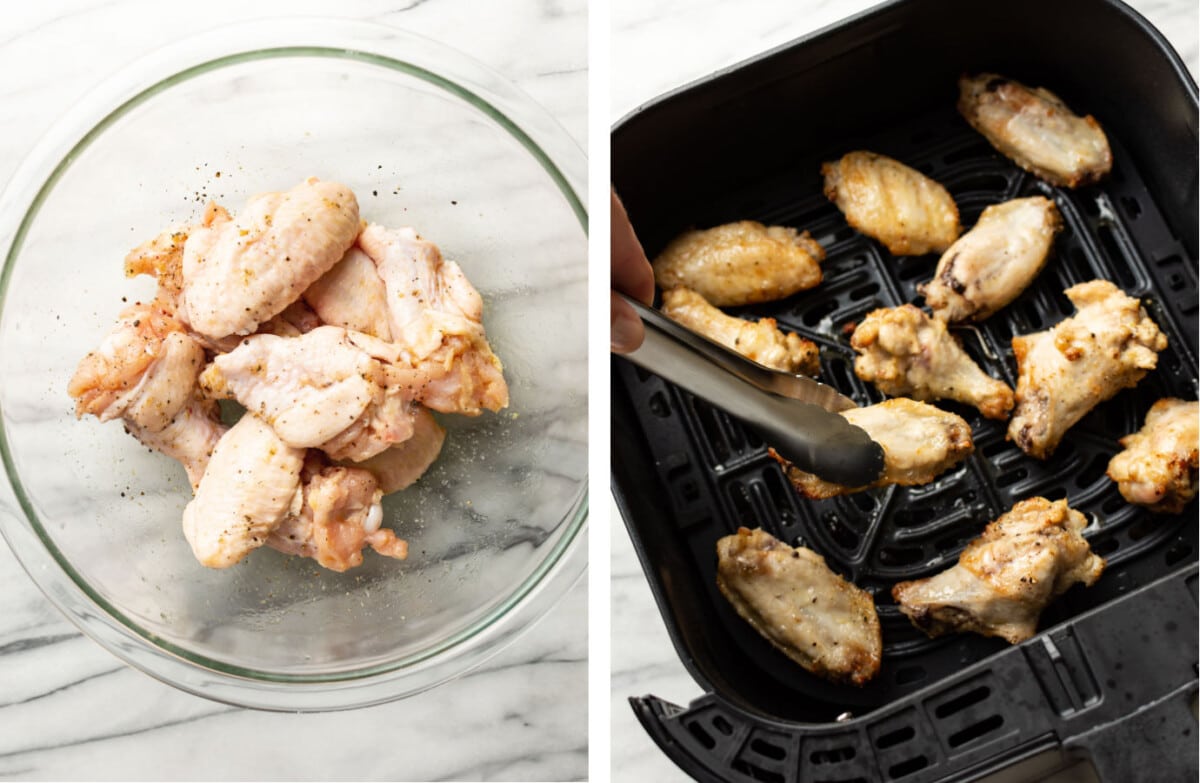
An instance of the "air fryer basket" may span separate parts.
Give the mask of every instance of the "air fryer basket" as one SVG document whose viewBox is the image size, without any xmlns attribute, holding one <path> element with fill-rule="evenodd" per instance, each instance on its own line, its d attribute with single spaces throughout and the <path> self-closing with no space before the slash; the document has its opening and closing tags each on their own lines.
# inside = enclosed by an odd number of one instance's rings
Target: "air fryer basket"
<svg viewBox="0 0 1200 783">
<path fill-rule="evenodd" d="M 953 403 L 937 403 L 969 420 L 977 453 L 929 486 L 878 490 L 815 503 L 796 496 L 763 445 L 722 412 L 619 359 L 613 365 L 613 483 L 616 496 L 680 657 L 709 693 L 684 710 L 651 697 L 632 700 L 650 734 L 687 772 L 705 780 L 841 781 L 968 779 L 1050 748 L 1088 754 L 1106 781 L 1195 779 L 1197 723 L 1190 711 L 1197 675 L 1197 532 L 1195 503 L 1179 516 L 1154 515 L 1125 503 L 1104 472 L 1120 437 L 1139 428 L 1148 407 L 1162 396 L 1197 396 L 1196 175 L 1196 90 L 1172 51 L 1133 12 L 1114 2 L 1010 3 L 999 9 L 931 0 L 894 3 L 687 88 L 627 118 L 613 134 L 614 181 L 651 256 L 681 229 L 747 218 L 809 230 L 827 251 L 824 282 L 815 290 L 743 312 L 772 318 L 822 347 L 822 378 L 865 405 L 883 397 L 854 376 L 846 328 L 874 308 L 921 301 L 915 285 L 931 278 L 937 257 L 898 258 L 852 229 L 820 193 L 819 163 L 860 147 L 888 154 L 932 176 L 952 192 L 968 228 L 989 203 L 1040 193 L 1055 199 L 1065 221 L 1048 267 L 1017 301 L 978 327 L 956 330 L 969 354 L 988 372 L 1016 386 L 1011 337 L 1047 328 L 1074 312 L 1062 289 L 1087 279 L 1107 278 L 1141 300 L 1170 340 L 1156 371 L 1085 417 L 1045 463 L 1027 457 L 1005 439 L 1005 426 Z M 928 640 L 900 614 L 889 596 L 894 582 L 930 575 L 955 562 L 965 543 L 1016 502 L 1035 495 L 1064 498 L 1092 520 L 1085 536 L 1110 565 L 1096 587 L 1072 589 L 1043 613 L 1039 636 L 1020 646 L 968 634 Z M 778 653 L 734 613 L 715 588 L 715 541 L 743 524 L 820 551 L 834 569 L 875 595 L 883 628 L 884 660 L 879 677 L 862 689 L 825 683 Z M 994 152 L 954 111 L 957 75 L 987 69 L 1051 88 L 1104 123 L 1114 150 L 1114 172 L 1100 186 L 1074 191 L 1049 187 Z M 1107 76 L 1122 67 L 1146 75 L 1141 87 Z M 1084 18 L 1089 35 L 1057 35 Z M 1023 29 L 1036 12 L 1040 29 Z"/>
</svg>

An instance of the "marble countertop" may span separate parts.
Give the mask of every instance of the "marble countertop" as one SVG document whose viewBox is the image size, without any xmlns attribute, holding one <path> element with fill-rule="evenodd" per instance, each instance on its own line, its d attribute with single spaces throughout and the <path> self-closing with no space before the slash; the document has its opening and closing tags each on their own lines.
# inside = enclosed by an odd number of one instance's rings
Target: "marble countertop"
<svg viewBox="0 0 1200 783">
<path fill-rule="evenodd" d="M 826 26 L 875 4 L 869 0 L 756 0 L 740 4 L 714 0 L 612 0 L 611 123 L 649 99 L 760 52 Z M 688 779 L 653 743 L 636 719 L 626 699 L 650 693 L 682 706 L 701 695 L 701 690 L 682 665 L 672 645 L 616 507 L 611 501 L 612 657 L 611 736 L 613 780 L 683 781 Z M 1192 0 L 1127 0 L 1167 36 L 1195 77 L 1200 70 L 1196 3 Z"/>
<path fill-rule="evenodd" d="M 200 779 L 575 780 L 587 776 L 587 588 L 582 579 L 545 618 L 515 643 L 470 674 L 415 697 L 385 705 L 345 712 L 309 715 L 266 713 L 226 706 L 178 691 L 129 667 L 84 636 L 45 599 L 0 538 L 0 729 L 0 779 Z M 68 0 L 52 3 L 4 3 L 0 13 L 0 187 L 9 180 L 21 159 L 62 113 L 99 80 L 177 37 L 252 18 L 300 15 L 336 16 L 373 21 L 410 30 L 465 52 L 509 78 L 552 113 L 585 150 L 587 139 L 587 3 L 583 0 L 517 0 L 480 6 L 470 0 L 369 0 L 352 4 L 315 0 L 211 0 L 203 5 L 132 0 Z"/>
</svg>

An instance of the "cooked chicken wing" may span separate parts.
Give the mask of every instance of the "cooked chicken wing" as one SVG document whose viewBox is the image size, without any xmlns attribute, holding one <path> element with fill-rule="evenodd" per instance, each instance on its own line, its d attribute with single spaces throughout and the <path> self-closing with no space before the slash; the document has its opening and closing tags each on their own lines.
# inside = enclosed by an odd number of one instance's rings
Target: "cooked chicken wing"
<svg viewBox="0 0 1200 783">
<path fill-rule="evenodd" d="M 379 488 L 385 495 L 408 487 L 424 474 L 438 457 L 445 439 L 445 431 L 436 421 L 428 409 L 418 405 L 413 412 L 413 432 L 412 437 L 352 466 L 369 470 L 377 479 Z"/>
<path fill-rule="evenodd" d="M 322 567 L 342 573 L 363 563 L 362 549 L 367 546 L 388 557 L 406 559 L 407 543 L 381 525 L 383 514 L 380 491 L 373 476 L 363 469 L 330 466 L 315 452 L 309 451 L 302 474 L 302 502 L 299 512 L 290 513 L 272 531 L 266 541 L 267 546 L 282 552 L 315 559 Z"/>
<path fill-rule="evenodd" d="M 389 374 L 372 350 L 377 348 L 388 357 L 391 347 L 381 341 L 334 326 L 322 326 L 301 336 L 289 338 L 260 334 L 245 338 L 236 349 L 216 357 L 200 377 L 200 385 L 211 398 L 233 398 L 270 424 L 284 443 L 296 448 L 319 447 L 335 459 L 363 460 L 411 436 L 413 430 L 411 405 L 394 390 L 389 389 Z"/>
<path fill-rule="evenodd" d="M 419 401 L 438 412 L 477 415 L 484 409 L 497 411 L 508 405 L 508 391 L 500 361 L 491 350 L 482 325 L 482 299 L 456 263 L 444 260 L 437 246 L 420 238 L 412 228 L 392 230 L 370 223 L 359 236 L 359 244 L 375 263 L 386 290 L 391 342 L 401 351 L 401 358 L 393 363 L 392 382 L 404 387 L 403 397 Z"/>
<path fill-rule="evenodd" d="M 304 293 L 304 299 L 324 323 L 368 334 L 386 340 L 391 339 L 385 286 L 371 258 L 356 245 L 328 272 L 309 287 Z"/>
<path fill-rule="evenodd" d="M 674 320 L 762 365 L 787 372 L 816 376 L 819 372 L 819 351 L 816 344 L 793 333 L 785 333 L 778 329 L 774 318 L 767 318 L 751 321 L 727 315 L 707 302 L 701 295 L 687 288 L 680 287 L 664 291 L 662 312 Z"/>
<path fill-rule="evenodd" d="M 1004 383 L 987 375 L 970 358 L 940 320 L 931 318 L 914 305 L 906 304 L 898 307 L 878 309 L 868 314 L 851 336 L 851 346 L 859 353 L 854 366 L 858 378 L 874 383 L 885 395 L 922 400 L 950 399 L 978 408 L 987 418 L 1006 419 L 1014 403 L 1012 390 Z"/>
<path fill-rule="evenodd" d="M 936 318 L 948 322 L 981 321 L 1009 304 L 1031 283 L 1045 264 L 1062 221 L 1054 202 L 1041 196 L 1012 200 L 987 207 L 974 227 L 957 241 L 942 255 L 931 282 L 918 287 Z"/>
<path fill-rule="evenodd" d="M 190 398 L 165 427 L 157 431 L 140 427 L 126 419 L 126 430 L 146 446 L 180 462 L 187 473 L 193 492 L 197 490 L 216 445 L 229 428 L 221 422 L 217 403 L 190 394 Z"/>
<path fill-rule="evenodd" d="M 1157 353 L 1166 347 L 1167 339 L 1134 298 L 1129 297 L 1109 281 L 1097 280 L 1073 286 L 1064 292 L 1078 310 L 1076 315 L 1063 321 L 1050 330 L 1012 338 L 1019 373 L 1015 409 L 1007 434 L 1025 453 L 1042 460 L 1052 454 L 1066 431 L 1098 404 L 1112 397 L 1122 389 L 1135 386 L 1157 363 Z"/>
<path fill-rule="evenodd" d="M 796 467 L 772 450 L 771 455 L 781 463 L 790 482 L 802 495 L 814 499 L 821 499 L 858 492 L 873 487 L 892 485 L 908 486 L 926 484 L 971 454 L 974 449 L 970 426 L 961 417 L 924 403 L 904 398 L 894 398 L 872 406 L 851 409 L 840 413 L 851 423 L 861 428 L 882 447 L 884 454 L 884 470 L 880 478 L 870 485 L 859 487 L 848 487 L 823 480 Z"/>
<path fill-rule="evenodd" d="M 183 519 L 184 534 L 199 562 L 207 567 L 224 568 L 237 563 L 252 550 L 264 544 L 272 532 L 290 511 L 298 514 L 302 500 L 300 476 L 306 450 L 290 447 L 279 438 L 268 424 L 251 413 L 247 413 L 217 443 L 194 497 L 184 510 Z"/>
<path fill-rule="evenodd" d="M 872 596 L 834 573 L 819 554 L 805 548 L 793 548 L 760 529 L 752 530 L 744 528 L 717 541 L 717 586 L 740 616 L 780 651 L 812 673 L 833 681 L 862 685 L 879 673 L 882 650 L 881 629 Z"/>
<path fill-rule="evenodd" d="M 1003 638 L 1015 644 L 1034 636 L 1040 614 L 1049 602 L 1079 581 L 1090 587 L 1100 576 L 1106 565 L 1104 559 L 1092 553 L 1081 533 L 1088 523 L 1083 515 L 1068 507 L 1066 500 L 1051 502 L 1039 496 L 1021 502 L 986 527 L 982 535 L 967 546 L 956 565 L 930 578 L 899 583 L 892 590 L 893 597 L 915 626 L 933 638 L 949 632 L 968 631 Z"/>
<path fill-rule="evenodd" d="M 182 324 L 161 308 L 157 301 L 147 304 L 137 303 L 121 313 L 117 324 L 97 349 L 82 358 L 67 390 L 76 400 L 76 415 L 94 414 L 103 422 L 120 417 L 140 428 L 154 432 L 163 429 L 188 402 L 197 377 L 204 363 L 204 350 L 185 332 Z"/>
<path fill-rule="evenodd" d="M 790 227 L 768 226 L 752 221 L 739 221 L 704 230 L 690 230 L 674 238 L 652 263 L 657 284 L 665 290 L 680 287 L 690 288 L 716 307 L 735 306 L 777 300 L 816 286 L 822 279 L 820 264 L 825 258 L 824 250 L 809 234 Z"/>
<path fill-rule="evenodd" d="M 866 151 L 853 151 L 836 161 L 824 163 L 821 169 L 826 197 L 844 213 L 847 223 L 858 231 L 879 241 L 894 255 L 919 255 L 946 250 L 960 234 L 959 214 L 955 202 L 943 186 L 915 170 L 889 157 Z"/>
<path fill-rule="evenodd" d="M 184 246 L 182 265 L 183 290 L 179 302 L 180 313 L 195 331 L 212 339 L 253 333 L 258 325 L 282 311 L 342 258 L 353 243 L 359 227 L 358 204 L 352 192 L 345 186 L 312 178 L 285 192 L 264 193 L 251 198 L 236 219 L 220 215 L 206 216 L 209 224 L 191 229 Z"/>
<path fill-rule="evenodd" d="M 1089 115 L 1081 118 L 1072 112 L 1058 96 L 1043 88 L 1031 88 L 996 74 L 985 73 L 972 77 L 964 75 L 959 81 L 960 96 L 957 107 L 961 115 L 1000 152 L 1024 169 L 1055 185 L 1073 187 L 1094 183 L 1111 170 L 1112 158 L 1107 138 L 1097 121 Z"/>
<path fill-rule="evenodd" d="M 1119 440 L 1124 449 L 1111 459 L 1106 474 L 1116 482 L 1123 497 L 1130 503 L 1145 506 L 1156 512 L 1178 514 L 1196 496 L 1200 461 L 1200 403 L 1172 398 L 1158 400 L 1148 411 L 1142 429 Z"/>
</svg>

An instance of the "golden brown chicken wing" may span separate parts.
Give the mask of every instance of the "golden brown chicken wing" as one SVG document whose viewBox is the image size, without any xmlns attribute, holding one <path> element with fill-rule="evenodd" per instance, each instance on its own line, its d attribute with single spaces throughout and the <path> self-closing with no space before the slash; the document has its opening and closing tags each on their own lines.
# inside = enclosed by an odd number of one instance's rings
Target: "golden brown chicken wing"
<svg viewBox="0 0 1200 783">
<path fill-rule="evenodd" d="M 930 578 L 899 583 L 893 587 L 892 595 L 915 626 L 933 638 L 946 633 L 967 631 L 1003 638 L 1015 644 L 1034 636 L 1040 614 L 1049 602 L 1079 581 L 1090 587 L 1099 578 L 1107 563 L 1092 552 L 1081 532 L 1088 523 L 1083 515 L 1068 507 L 1066 500 L 1051 502 L 1038 496 L 1019 503 L 986 527 L 982 535 L 967 546 L 956 565 Z"/>
<path fill-rule="evenodd" d="M 823 249 L 809 234 L 789 227 L 775 226 L 768 227 L 754 221 L 741 221 L 703 230 L 691 230 L 677 237 L 654 259 L 653 266 L 656 282 L 663 290 L 684 286 L 698 293 L 716 307 L 735 306 L 777 300 L 816 286 L 823 279 L 820 265 L 825 256 Z"/>
<path fill-rule="evenodd" d="M 751 321 L 727 315 L 707 302 L 701 295 L 687 288 L 680 287 L 664 291 L 662 312 L 674 320 L 762 365 L 787 372 L 816 376 L 819 371 L 819 351 L 816 344 L 793 333 L 785 333 L 778 329 L 774 318 L 767 318 Z"/>
<path fill-rule="evenodd" d="M 878 240 L 894 255 L 919 255 L 946 250 L 960 234 L 959 214 L 953 199 L 943 186 L 915 170 L 889 157 L 866 151 L 854 151 L 833 162 L 822 164 L 825 195 L 844 213 L 847 223 L 860 232 Z"/>
<path fill-rule="evenodd" d="M 1200 402 L 1166 398 L 1156 402 L 1147 413 L 1144 425 L 1139 431 L 1121 438 L 1119 442 L 1125 448 L 1111 459 L 1106 474 L 1116 482 L 1123 497 L 1130 503 L 1145 506 L 1153 511 L 1165 513 L 1180 513 L 1196 495 L 1200 462 Z"/>
<path fill-rule="evenodd" d="M 1111 151 L 1104 131 L 1092 116 L 1080 117 L 1072 112 L 1059 97 L 1044 88 L 1031 88 L 996 74 L 984 73 L 973 77 L 964 75 L 959 81 L 960 96 L 957 107 L 962 116 L 1000 152 L 1028 171 L 1055 185 L 1073 187 L 1094 183 L 1110 171 L 1112 164 Z"/>
<path fill-rule="evenodd" d="M 724 537 L 717 542 L 717 586 L 743 619 L 780 651 L 812 673 L 834 681 L 862 685 L 876 675 L 880 667 L 882 644 L 880 625 L 872 596 L 834 573 L 819 554 L 805 548 L 792 548 L 760 529 L 752 530 L 743 527 L 734 535 Z"/>
<path fill-rule="evenodd" d="M 906 397 L 922 401 L 950 399 L 978 408 L 988 418 L 1005 419 L 1014 405 L 1013 392 L 1006 384 L 985 374 L 966 353 L 941 321 L 930 317 L 913 305 L 906 304 L 898 307 L 878 309 L 868 314 L 851 336 L 851 346 L 860 353 L 853 366 L 858 377 L 875 384 L 878 389 L 889 396 Z"/>
<path fill-rule="evenodd" d="M 1109 281 L 1095 280 L 1073 286 L 1064 292 L 1079 311 L 1049 330 L 1013 338 L 1013 349 L 1018 367 L 1016 406 L 1007 434 L 1026 454 L 1043 460 L 1053 453 L 1065 433 L 1094 407 L 1123 389 L 1135 386 L 1157 363 L 1157 353 L 1166 347 L 1167 339 L 1134 298 L 1128 296 Z"/>
</svg>

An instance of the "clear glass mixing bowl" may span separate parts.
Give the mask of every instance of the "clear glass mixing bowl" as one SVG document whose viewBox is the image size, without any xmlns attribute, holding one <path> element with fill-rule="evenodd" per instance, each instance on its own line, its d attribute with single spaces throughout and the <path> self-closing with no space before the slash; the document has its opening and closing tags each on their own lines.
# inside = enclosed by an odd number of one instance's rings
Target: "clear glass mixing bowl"
<svg viewBox="0 0 1200 783">
<path fill-rule="evenodd" d="M 66 616 L 109 650 L 153 676 L 199 695 L 246 706 L 294 710 L 338 709 L 386 701 L 432 687 L 482 661 L 548 610 L 584 571 L 586 507 L 586 215 L 582 200 L 586 158 L 558 124 L 510 83 L 451 49 L 384 26 L 308 18 L 233 26 L 170 46 L 113 77 L 64 117 L 18 170 L 0 202 L 0 452 L 10 486 L 0 490 L 0 528 L 27 572 Z M 409 559 L 400 563 L 368 553 L 363 567 L 338 575 L 307 561 L 260 549 L 232 569 L 208 571 L 193 560 L 179 524 L 191 491 L 179 465 L 138 445 L 118 424 L 75 420 L 65 386 L 79 358 L 98 343 L 127 301 L 150 296 L 152 280 L 123 278 L 123 254 L 172 222 L 196 218 L 210 197 L 235 210 L 253 193 L 287 188 L 311 175 L 346 183 L 357 193 L 364 218 L 390 226 L 413 225 L 459 262 L 485 299 L 485 326 L 511 386 L 511 407 L 479 418 L 440 417 L 449 434 L 440 461 L 413 487 L 386 499 L 386 523 L 411 543 Z"/>
</svg>

